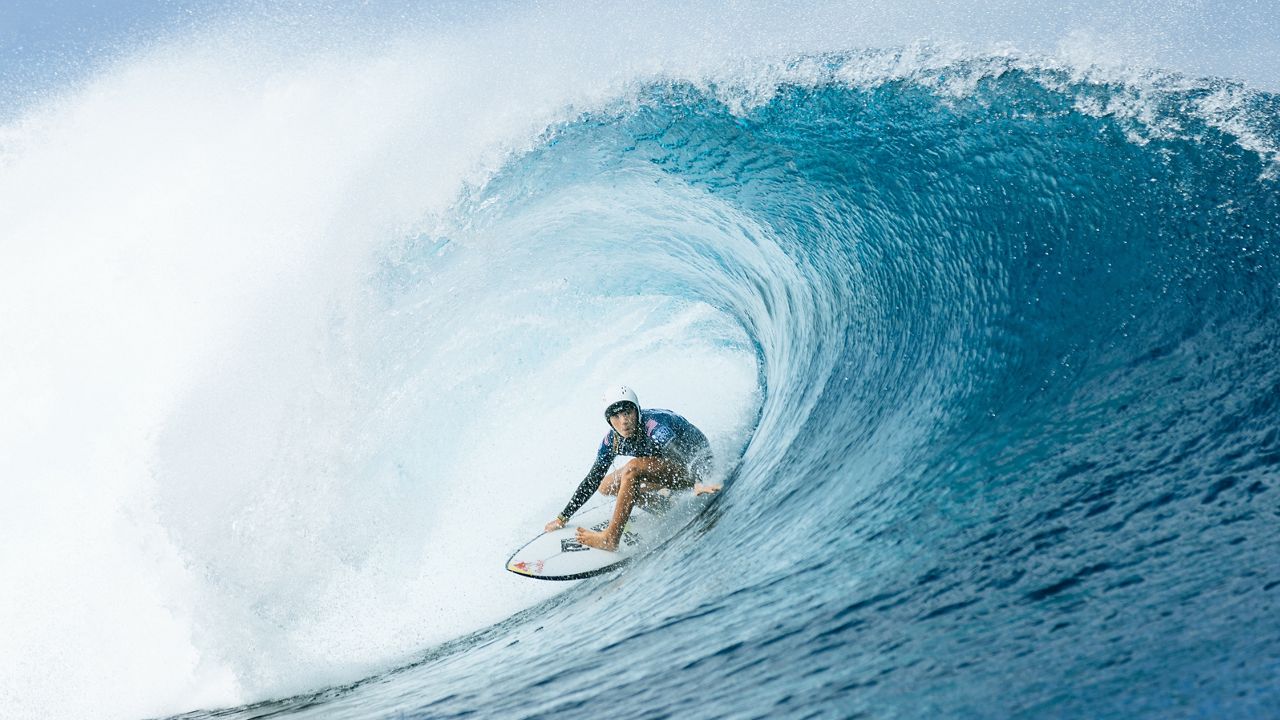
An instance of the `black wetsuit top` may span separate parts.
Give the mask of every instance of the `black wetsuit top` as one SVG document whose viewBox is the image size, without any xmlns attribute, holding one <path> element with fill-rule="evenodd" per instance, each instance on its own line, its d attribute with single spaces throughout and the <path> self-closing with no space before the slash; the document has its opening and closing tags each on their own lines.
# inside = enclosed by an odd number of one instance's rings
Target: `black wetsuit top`
<svg viewBox="0 0 1280 720">
<path fill-rule="evenodd" d="M 599 484 L 618 455 L 638 457 L 659 457 L 689 466 L 692 474 L 699 475 L 710 461 L 710 446 L 704 434 L 685 418 L 669 410 L 645 409 L 640 412 L 640 431 L 634 438 L 625 438 L 612 429 L 606 434 L 599 448 L 595 462 L 560 515 L 566 521 L 597 491 Z"/>
</svg>

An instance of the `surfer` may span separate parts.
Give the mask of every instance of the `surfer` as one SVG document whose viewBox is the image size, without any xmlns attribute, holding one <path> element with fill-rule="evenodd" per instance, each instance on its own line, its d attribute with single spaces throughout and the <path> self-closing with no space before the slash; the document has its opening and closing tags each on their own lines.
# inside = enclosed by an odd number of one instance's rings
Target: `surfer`
<svg viewBox="0 0 1280 720">
<path fill-rule="evenodd" d="M 707 440 L 702 432 L 682 416 L 668 410 L 654 409 L 641 410 L 636 393 L 626 386 L 612 386 L 606 391 L 603 401 L 605 418 L 610 427 L 599 449 L 594 463 L 562 512 L 545 526 L 546 533 L 565 527 L 569 518 L 596 492 L 618 497 L 609 525 L 602 532 L 579 528 L 576 534 L 579 543 L 610 551 L 617 548 L 624 527 L 634 506 L 657 502 L 674 491 L 692 489 L 696 495 L 718 492 L 721 486 L 702 483 L 711 468 L 712 454 Z M 615 472 L 607 472 L 618 455 L 634 456 L 632 460 Z"/>
</svg>

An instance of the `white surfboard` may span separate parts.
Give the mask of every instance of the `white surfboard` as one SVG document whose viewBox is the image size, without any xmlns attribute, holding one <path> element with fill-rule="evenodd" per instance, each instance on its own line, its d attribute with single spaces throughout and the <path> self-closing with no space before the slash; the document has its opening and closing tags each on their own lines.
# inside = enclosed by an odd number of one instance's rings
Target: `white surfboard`
<svg viewBox="0 0 1280 720">
<path fill-rule="evenodd" d="M 651 512 L 638 507 L 633 510 L 616 551 L 607 551 L 583 545 L 576 540 L 575 533 L 580 526 L 599 531 L 607 527 L 616 501 L 615 497 L 596 497 L 571 518 L 565 528 L 541 534 L 517 550 L 507 562 L 506 568 L 513 573 L 541 580 L 577 580 L 617 569 L 636 557 L 656 548 L 684 527 L 706 507 L 708 496 L 694 498 L 691 492 L 684 492 L 672 497 L 669 507 L 662 513 Z"/>
</svg>

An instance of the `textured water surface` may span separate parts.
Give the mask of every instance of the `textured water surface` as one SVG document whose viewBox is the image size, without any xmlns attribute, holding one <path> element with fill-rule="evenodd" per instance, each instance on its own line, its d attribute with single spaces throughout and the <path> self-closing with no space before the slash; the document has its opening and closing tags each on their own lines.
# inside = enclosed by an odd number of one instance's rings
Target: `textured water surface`
<svg viewBox="0 0 1280 720">
<path fill-rule="evenodd" d="M 1280 98 L 1238 82 L 1098 61 L 1072 42 L 1056 55 L 985 46 L 904 45 L 864 23 L 778 18 L 764 5 L 733 31 L 694 12 L 614 11 L 610 30 L 563 8 L 348 26 L 261 10 L 123 51 L 81 79 L 9 113 L 0 133 L 0 352 L 6 485 L 0 511 L 0 714 L 7 717 L 618 718 L 1272 718 L 1280 702 Z M 559 510 L 589 466 L 602 432 L 597 393 L 616 381 L 636 387 L 644 404 L 679 411 L 709 435 L 726 489 L 694 527 L 622 572 L 571 584 L 539 583 L 503 571 L 504 560 Z"/>
<path fill-rule="evenodd" d="M 1069 78 L 1062 71 L 977 58 L 899 79 L 846 83 L 840 73 L 859 59 L 826 58 L 827 71 L 736 108 L 734 88 L 698 88 L 679 82 L 651 84 L 626 102 L 557 126 L 455 211 L 470 225 L 522 227 L 521 254 L 568 276 L 608 275 L 612 290 L 707 304 L 743 329 L 758 360 L 762 405 L 724 496 L 702 526 L 624 573 L 592 581 L 401 670 L 320 696 L 236 711 L 231 716 L 387 717 L 548 717 L 572 712 L 624 717 L 1267 717 L 1280 703 L 1280 656 L 1277 463 L 1280 199 L 1272 155 L 1248 150 L 1198 109 L 1215 87 L 1136 88 Z M 1144 92 L 1154 117 L 1091 111 Z M 1275 98 L 1258 94 L 1254 118 L 1274 117 Z M 398 260 L 393 275 L 432 261 L 411 254 Z M 1272 148 L 1276 135 L 1263 123 L 1256 141 Z M 408 280 L 395 293 L 429 292 Z"/>
</svg>

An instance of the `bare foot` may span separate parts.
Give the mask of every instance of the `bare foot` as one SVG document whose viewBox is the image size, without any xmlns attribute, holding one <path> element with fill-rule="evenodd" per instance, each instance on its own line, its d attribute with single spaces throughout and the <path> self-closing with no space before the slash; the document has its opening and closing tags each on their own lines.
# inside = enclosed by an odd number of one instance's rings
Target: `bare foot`
<svg viewBox="0 0 1280 720">
<path fill-rule="evenodd" d="M 713 485 L 696 483 L 693 488 L 694 495 L 698 496 L 706 494 L 713 494 L 718 492 L 722 489 L 722 485 Z"/>
<path fill-rule="evenodd" d="M 596 532 L 583 528 L 579 528 L 576 532 L 576 538 L 579 543 L 592 547 L 609 551 L 615 551 L 618 544 L 616 540 L 610 542 L 604 531 Z"/>
</svg>

